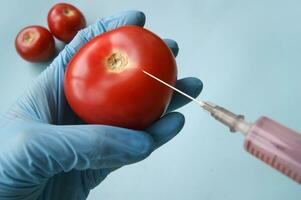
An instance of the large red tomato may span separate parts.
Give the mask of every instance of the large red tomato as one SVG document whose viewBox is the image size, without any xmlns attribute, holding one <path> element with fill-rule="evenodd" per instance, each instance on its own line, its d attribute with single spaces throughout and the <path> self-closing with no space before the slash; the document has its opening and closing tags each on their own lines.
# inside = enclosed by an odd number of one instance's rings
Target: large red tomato
<svg viewBox="0 0 301 200">
<path fill-rule="evenodd" d="M 55 37 L 62 41 L 67 43 L 71 41 L 78 31 L 86 26 L 86 22 L 83 14 L 74 6 L 70 4 L 64 3 L 58 3 L 51 8 L 48 14 L 47 19 L 49 28 Z"/>
<path fill-rule="evenodd" d="M 72 59 L 68 65 L 65 75 L 64 88 L 66 97 L 72 109 L 76 113 L 85 121 L 89 123 L 111 125 L 135 129 L 144 129 L 156 120 L 162 115 L 170 101 L 173 91 L 142 72 L 144 70 L 156 76 L 171 85 L 175 85 L 177 74 L 176 62 L 172 53 L 165 43 L 157 36 L 153 33 L 143 28 L 135 26 L 124 26 L 96 37 L 83 46 Z"/>
<path fill-rule="evenodd" d="M 46 28 L 39 26 L 28 26 L 21 30 L 17 35 L 15 39 L 15 47 L 19 55 L 24 59 L 31 62 L 35 62 L 46 61 L 50 59 L 53 55 L 55 51 L 55 44 L 54 39 L 52 35 Z"/>
</svg>

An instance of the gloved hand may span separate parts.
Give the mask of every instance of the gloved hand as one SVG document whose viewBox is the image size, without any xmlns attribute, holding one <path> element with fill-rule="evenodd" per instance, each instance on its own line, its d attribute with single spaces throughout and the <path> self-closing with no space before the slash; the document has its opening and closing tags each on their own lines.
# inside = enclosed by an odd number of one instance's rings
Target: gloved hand
<svg viewBox="0 0 301 200">
<path fill-rule="evenodd" d="M 158 121 L 145 130 L 140 131 L 101 125 L 84 125 L 67 104 L 63 90 L 63 82 L 65 69 L 71 58 L 82 45 L 95 36 L 123 25 L 134 25 L 143 26 L 145 22 L 145 17 L 143 13 L 136 11 L 129 11 L 99 20 L 94 24 L 80 31 L 72 41 L 64 49 L 44 72 L 39 76 L 31 87 L 18 100 L 0 120 L 0 200 L 30 200 L 41 199 L 62 200 L 86 199 L 90 190 L 96 186 L 112 171 L 123 166 L 143 160 L 153 151 L 171 139 L 180 131 L 184 124 L 184 118 L 181 113 L 171 112 L 189 102 L 188 99 L 178 94 L 174 94 L 167 113 Z M 202 82 L 195 78 L 185 78 L 177 82 L 177 87 L 195 97 L 199 94 L 202 88 Z M 177 43 L 172 40 L 165 40 L 175 55 L 178 51 Z"/>
</svg>

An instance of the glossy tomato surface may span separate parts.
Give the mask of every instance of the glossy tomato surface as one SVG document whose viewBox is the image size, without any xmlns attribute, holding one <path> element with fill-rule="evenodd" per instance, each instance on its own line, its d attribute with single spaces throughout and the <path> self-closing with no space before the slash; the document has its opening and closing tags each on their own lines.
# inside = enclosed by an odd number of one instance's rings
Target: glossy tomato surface
<svg viewBox="0 0 301 200">
<path fill-rule="evenodd" d="M 163 40 L 148 30 L 135 26 L 124 26 L 96 37 L 87 43 L 77 52 L 68 65 L 65 75 L 64 89 L 67 100 L 74 112 L 78 114 L 83 120 L 89 123 L 111 125 L 135 129 L 143 129 L 147 127 L 161 116 L 164 112 L 170 101 L 173 91 L 142 72 L 144 70 L 156 76 L 171 85 L 175 85 L 177 74 L 176 62 L 172 53 Z"/>
<path fill-rule="evenodd" d="M 31 62 L 37 62 L 46 61 L 50 59 L 54 54 L 55 50 L 55 46 L 54 39 L 52 35 L 46 28 L 39 26 L 28 26 L 21 30 L 17 35 L 15 39 L 15 47 L 19 55 L 24 59 Z"/>
<path fill-rule="evenodd" d="M 58 3 L 53 6 L 49 11 L 47 19 L 49 28 L 53 35 L 60 40 L 67 43 L 71 41 L 78 31 L 86 26 L 86 22 L 83 14 L 74 6 L 70 4 L 64 3 Z"/>
</svg>

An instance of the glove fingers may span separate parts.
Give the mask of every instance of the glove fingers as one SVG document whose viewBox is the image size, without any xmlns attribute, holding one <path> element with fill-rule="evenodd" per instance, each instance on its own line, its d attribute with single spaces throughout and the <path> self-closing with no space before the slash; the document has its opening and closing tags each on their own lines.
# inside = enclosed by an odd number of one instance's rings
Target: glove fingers
<svg viewBox="0 0 301 200">
<path fill-rule="evenodd" d="M 96 36 L 108 31 L 115 29 L 122 26 L 128 25 L 132 25 L 143 26 L 145 22 L 145 14 L 139 11 L 125 11 L 127 12 L 123 12 L 107 17 L 103 18 L 99 20 L 95 23 L 80 31 L 68 46 L 68 47 L 74 51 L 77 51 L 82 45 Z"/>
<path fill-rule="evenodd" d="M 175 136 L 176 136 L 178 132 L 182 129 L 185 120 L 183 115 L 179 113 L 170 113 L 168 114 L 167 114 L 158 121 L 148 128 L 146 131 L 152 136 L 153 140 L 153 147 L 152 151 L 158 148 L 162 145 L 167 142 Z M 119 167 L 114 167 L 112 168 L 108 168 L 97 170 L 86 170 L 83 174 L 83 180 L 87 186 L 89 190 L 92 189 L 102 182 L 107 176 L 108 174 L 117 169 L 119 169 Z"/>
<path fill-rule="evenodd" d="M 145 16 L 143 12 L 137 11 L 124 11 L 126 12 L 121 12 L 111 16 L 103 18 L 99 20 L 95 23 L 80 31 L 79 32 L 78 34 L 74 39 L 68 46 L 76 51 L 79 49 L 80 44 L 82 45 L 93 38 L 107 31 L 109 31 L 125 25 L 134 25 L 143 27 L 145 23 Z"/>
<path fill-rule="evenodd" d="M 178 55 L 179 49 L 177 42 L 171 39 L 164 39 L 164 41 L 166 44 L 170 49 L 175 57 Z"/>
<path fill-rule="evenodd" d="M 99 20 L 93 24 L 78 32 L 77 34 L 69 44 L 65 46 L 65 49 L 60 53 L 61 57 L 57 59 L 62 59 L 65 66 L 67 65 L 71 58 L 76 52 L 82 46 L 87 42 L 96 36 L 101 34 L 107 31 L 120 27 L 120 26 L 131 25 L 143 26 L 145 22 L 145 16 L 143 12 L 132 10 L 134 11 L 127 11 L 123 12 L 107 17 L 103 18 Z"/>
<path fill-rule="evenodd" d="M 146 129 L 147 132 L 150 133 L 154 141 L 154 148 L 158 148 L 170 140 L 180 132 L 180 131 L 183 127 L 185 122 L 185 118 L 184 117 L 181 113 L 173 112 L 174 113 L 169 113 L 165 115 L 158 121 Z"/>
<path fill-rule="evenodd" d="M 122 26 L 129 25 L 134 25 L 143 27 L 145 23 L 146 18 L 144 13 L 140 11 L 132 10 L 131 11 L 127 11 L 121 12 L 117 14 L 104 18 L 101 21 L 102 23 L 106 29 L 106 31 L 111 31 L 109 30 L 115 29 Z"/>
<path fill-rule="evenodd" d="M 137 162 L 143 159 L 149 155 L 153 148 L 153 139 L 145 132 L 107 126 L 91 125 L 61 126 L 45 125 L 39 130 L 34 130 L 42 133 L 34 137 L 26 141 L 30 143 L 26 145 L 27 151 L 29 156 L 32 161 L 36 167 L 36 171 L 40 171 L 40 173 L 47 177 L 50 177 L 62 171 L 67 172 L 73 169 L 79 170 L 109 168 L 113 168 Z"/>
<path fill-rule="evenodd" d="M 181 79 L 177 81 L 176 85 L 176 89 L 177 88 L 182 91 L 195 98 L 199 95 L 202 90 L 203 86 L 202 82 L 198 79 L 193 77 L 189 77 L 187 78 Z M 174 92 L 172 98 L 172 99 L 166 112 L 170 112 L 179 108 L 192 101 L 188 98 L 176 92 Z"/>
</svg>

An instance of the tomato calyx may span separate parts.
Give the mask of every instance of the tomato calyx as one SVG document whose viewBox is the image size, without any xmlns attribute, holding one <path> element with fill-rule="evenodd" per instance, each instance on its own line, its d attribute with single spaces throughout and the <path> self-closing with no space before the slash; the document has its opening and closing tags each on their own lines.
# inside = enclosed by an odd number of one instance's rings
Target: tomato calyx
<svg viewBox="0 0 301 200">
<path fill-rule="evenodd" d="M 73 10 L 72 10 L 68 8 L 64 8 L 63 11 L 63 13 L 64 15 L 69 17 L 70 16 L 74 15 L 74 14 Z"/>
<path fill-rule="evenodd" d="M 106 61 L 106 66 L 108 71 L 111 72 L 115 73 L 119 73 L 123 71 L 127 68 L 128 62 L 128 58 L 126 54 L 119 52 L 115 52 L 111 54 Z"/>
<path fill-rule="evenodd" d="M 32 44 L 34 42 L 36 38 L 36 34 L 31 32 L 27 32 L 29 33 L 25 33 L 23 37 L 23 41 L 24 40 L 26 44 Z"/>
</svg>

